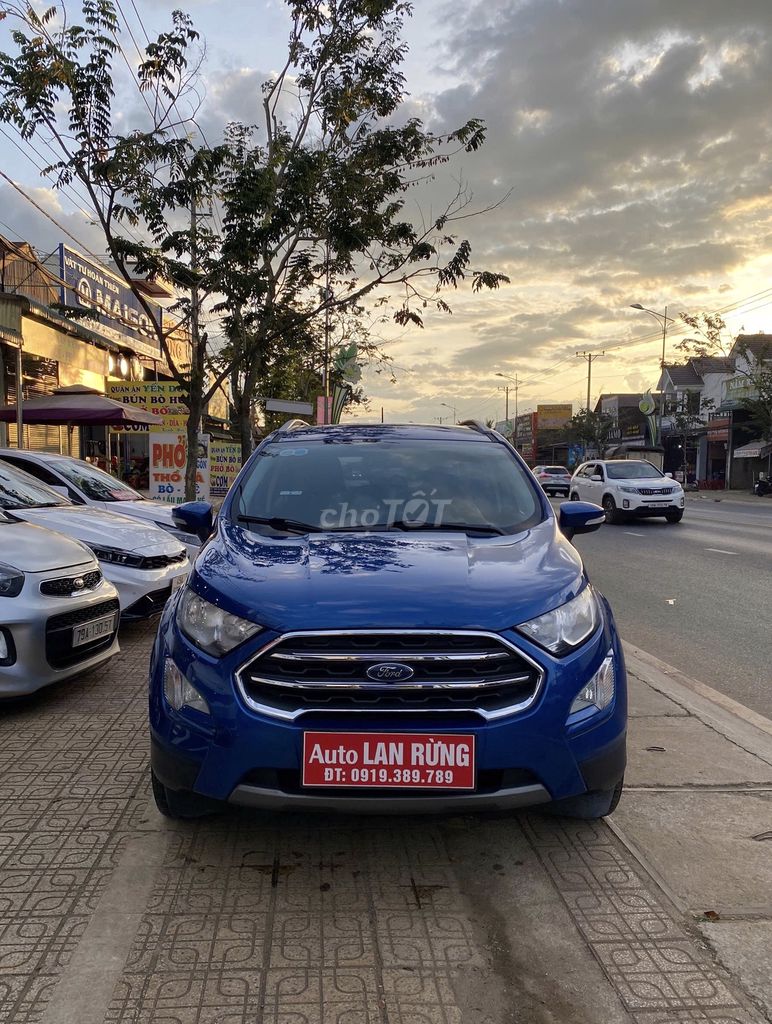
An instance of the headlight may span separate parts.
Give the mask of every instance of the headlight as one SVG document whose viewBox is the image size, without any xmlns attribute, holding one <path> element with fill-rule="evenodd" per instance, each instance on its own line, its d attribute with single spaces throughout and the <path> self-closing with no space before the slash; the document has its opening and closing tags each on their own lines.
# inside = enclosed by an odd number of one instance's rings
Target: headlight
<svg viewBox="0 0 772 1024">
<path fill-rule="evenodd" d="M 593 706 L 599 710 L 603 710 L 610 705 L 614 697 L 615 685 L 614 658 L 610 652 L 590 681 L 579 693 L 571 705 L 570 714 Z"/>
<path fill-rule="evenodd" d="M 515 628 L 555 655 L 563 655 L 577 648 L 594 633 L 599 622 L 599 612 L 597 602 L 591 587 L 587 586 L 577 597 L 557 608 L 538 617 L 521 624 Z"/>
<path fill-rule="evenodd" d="M 622 492 L 632 494 L 638 494 L 640 490 L 636 487 L 626 486 L 621 486 L 620 489 Z"/>
<path fill-rule="evenodd" d="M 208 704 L 203 696 L 187 679 L 180 671 L 172 659 L 166 657 L 164 665 L 164 696 L 171 707 L 178 711 L 185 706 L 193 708 L 205 714 L 211 714 Z"/>
<path fill-rule="evenodd" d="M 92 546 L 92 550 L 98 559 L 107 563 L 134 566 L 136 566 L 141 563 L 141 557 L 120 549 L 108 547 L 100 547 Z"/>
<path fill-rule="evenodd" d="M 201 597 L 186 587 L 179 600 L 176 612 L 176 621 L 182 631 L 196 646 L 213 655 L 221 655 L 227 653 L 258 632 L 262 627 L 254 623 L 224 611 Z"/>
<path fill-rule="evenodd" d="M 4 563 L 0 563 L 0 597 L 16 597 L 20 593 L 24 583 L 25 578 L 24 573 L 14 567 Z"/>
</svg>

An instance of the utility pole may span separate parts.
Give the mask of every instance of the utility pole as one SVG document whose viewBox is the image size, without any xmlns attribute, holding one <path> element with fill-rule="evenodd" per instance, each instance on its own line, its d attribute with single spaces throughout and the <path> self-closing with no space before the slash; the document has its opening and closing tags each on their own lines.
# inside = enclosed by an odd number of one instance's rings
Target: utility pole
<svg viewBox="0 0 772 1024">
<path fill-rule="evenodd" d="M 593 361 L 604 356 L 606 351 L 596 352 L 584 352 L 577 352 L 575 356 L 585 358 L 588 364 L 587 391 L 587 398 L 586 409 L 588 413 L 590 412 L 591 394 L 591 387 L 592 365 Z"/>
<path fill-rule="evenodd" d="M 518 418 L 518 391 L 522 383 L 518 378 L 517 374 L 513 377 L 498 371 L 495 375 L 506 379 L 512 383 L 504 386 L 506 403 L 505 420 L 509 420 L 509 394 L 510 390 L 514 391 L 515 401 L 515 410 L 513 436 L 514 445 L 517 446 Z"/>
</svg>

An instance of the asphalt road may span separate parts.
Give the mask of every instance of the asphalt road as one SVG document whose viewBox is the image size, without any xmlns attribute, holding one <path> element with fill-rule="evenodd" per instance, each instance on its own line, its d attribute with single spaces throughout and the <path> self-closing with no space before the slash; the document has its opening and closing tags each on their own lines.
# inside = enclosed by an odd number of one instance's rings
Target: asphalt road
<svg viewBox="0 0 772 1024">
<path fill-rule="evenodd" d="M 670 525 L 659 519 L 603 527 L 595 534 L 575 538 L 592 580 L 610 601 L 623 637 L 658 658 L 772 719 L 772 499 L 758 499 L 758 503 L 690 497 L 682 524 Z"/>
</svg>

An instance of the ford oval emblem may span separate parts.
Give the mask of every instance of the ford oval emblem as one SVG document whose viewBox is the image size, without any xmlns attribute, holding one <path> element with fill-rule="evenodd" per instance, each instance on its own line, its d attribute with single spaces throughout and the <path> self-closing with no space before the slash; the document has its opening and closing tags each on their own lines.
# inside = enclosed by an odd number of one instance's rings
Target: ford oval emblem
<svg viewBox="0 0 772 1024">
<path fill-rule="evenodd" d="M 414 675 L 414 669 L 407 665 L 399 663 L 382 663 L 368 667 L 366 674 L 373 681 L 402 682 L 411 679 Z"/>
</svg>

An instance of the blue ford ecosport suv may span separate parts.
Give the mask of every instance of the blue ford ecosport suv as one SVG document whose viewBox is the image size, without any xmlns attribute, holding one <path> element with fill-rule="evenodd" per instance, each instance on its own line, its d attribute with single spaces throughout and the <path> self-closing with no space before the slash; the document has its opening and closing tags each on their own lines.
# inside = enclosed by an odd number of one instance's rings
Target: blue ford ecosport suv
<svg viewBox="0 0 772 1024">
<path fill-rule="evenodd" d="M 551 802 L 562 813 L 591 818 L 611 813 L 619 800 L 625 763 L 626 676 L 620 643 L 607 602 L 591 585 L 569 536 L 599 528 L 604 512 L 590 503 L 566 503 L 557 520 L 543 491 L 518 455 L 501 436 L 474 423 L 452 427 L 398 426 L 310 426 L 295 420 L 266 439 L 243 468 L 212 527 L 211 507 L 196 502 L 176 509 L 177 523 L 207 539 L 184 587 L 165 607 L 149 669 L 153 791 L 160 811 L 172 817 L 196 816 L 225 801 L 260 808 L 309 808 L 400 812 L 508 808 Z"/>
</svg>

